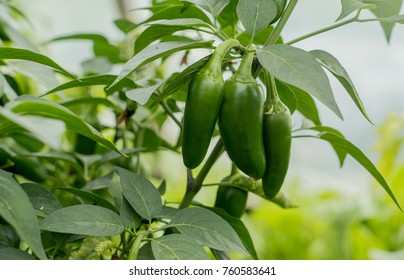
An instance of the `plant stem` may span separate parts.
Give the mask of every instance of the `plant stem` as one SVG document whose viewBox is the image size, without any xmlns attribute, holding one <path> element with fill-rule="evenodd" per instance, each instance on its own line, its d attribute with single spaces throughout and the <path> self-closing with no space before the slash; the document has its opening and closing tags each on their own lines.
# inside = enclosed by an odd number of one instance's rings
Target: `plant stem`
<svg viewBox="0 0 404 280">
<path fill-rule="evenodd" d="M 195 179 L 188 177 L 187 189 L 183 199 L 179 205 L 179 209 L 182 209 L 188 207 L 197 193 L 199 192 L 205 179 L 211 168 L 216 161 L 224 150 L 223 142 L 220 138 L 212 152 L 199 173 Z"/>
<path fill-rule="evenodd" d="M 349 19 L 333 25 L 323 28 L 313 32 L 307 34 L 303 36 L 297 38 L 285 43 L 287 45 L 291 45 L 295 43 L 311 37 L 328 31 L 332 30 L 350 23 L 357 21 L 357 17 L 356 17 Z"/>
<path fill-rule="evenodd" d="M 135 239 L 133 244 L 129 252 L 128 259 L 129 260 L 136 260 L 138 255 L 141 243 L 144 237 L 144 236 L 148 234 L 147 230 L 146 232 L 143 232 L 139 233 Z"/>
<path fill-rule="evenodd" d="M 166 102 L 162 101 L 160 101 L 161 106 L 162 106 L 165 111 L 172 119 L 180 128 L 181 130 L 182 128 L 182 123 L 177 119 L 172 111 L 169 107 Z"/>
<path fill-rule="evenodd" d="M 373 18 L 369 19 L 357 19 L 354 21 L 362 23 L 367 22 L 380 22 L 395 23 L 395 22 L 390 19 L 386 18 Z"/>
<path fill-rule="evenodd" d="M 271 45 L 275 44 L 281 32 L 286 24 L 296 5 L 298 1 L 299 0 L 291 0 L 283 13 L 279 22 L 265 43 L 265 46 Z"/>
</svg>

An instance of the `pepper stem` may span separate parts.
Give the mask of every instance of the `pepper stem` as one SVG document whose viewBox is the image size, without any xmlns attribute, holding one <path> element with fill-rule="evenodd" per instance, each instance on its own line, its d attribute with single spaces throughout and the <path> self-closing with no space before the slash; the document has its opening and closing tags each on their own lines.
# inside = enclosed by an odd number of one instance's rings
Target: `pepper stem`
<svg viewBox="0 0 404 280">
<path fill-rule="evenodd" d="M 286 107 L 281 100 L 278 93 L 276 86 L 275 78 L 271 74 L 266 71 L 264 72 L 265 78 L 265 82 L 266 86 L 267 94 L 264 107 L 265 114 L 278 114 L 283 112 L 287 109 Z"/>
<path fill-rule="evenodd" d="M 255 51 L 250 50 L 246 50 L 242 58 L 241 64 L 231 79 L 233 80 L 237 80 L 247 82 L 256 82 L 256 81 L 252 75 L 252 63 L 255 55 Z"/>
<path fill-rule="evenodd" d="M 216 48 L 210 59 L 206 65 L 199 72 L 208 76 L 217 77 L 222 75 L 221 68 L 222 62 L 227 53 L 229 52 L 231 48 L 237 47 L 240 46 L 238 40 L 234 39 L 229 39 L 225 41 L 224 41 L 219 45 Z"/>
</svg>

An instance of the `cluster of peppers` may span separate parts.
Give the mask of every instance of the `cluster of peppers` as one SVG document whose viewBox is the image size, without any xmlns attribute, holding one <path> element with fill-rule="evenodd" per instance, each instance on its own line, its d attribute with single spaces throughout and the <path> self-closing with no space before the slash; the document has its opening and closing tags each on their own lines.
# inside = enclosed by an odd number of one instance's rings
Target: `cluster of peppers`
<svg viewBox="0 0 404 280">
<path fill-rule="evenodd" d="M 289 109 L 279 100 L 274 78 L 268 75 L 266 100 L 261 86 L 252 75 L 252 64 L 255 54 L 253 50 L 245 50 L 240 66 L 236 72 L 225 82 L 222 76 L 222 61 L 231 48 L 238 46 L 238 40 L 229 39 L 218 46 L 208 62 L 193 78 L 190 83 L 184 112 L 182 149 L 184 165 L 192 169 L 198 166 L 203 160 L 207 152 L 216 123 L 218 122 L 220 134 L 226 151 L 233 164 L 245 174 L 255 179 L 262 179 L 262 185 L 264 193 L 269 199 L 274 198 L 281 188 L 288 169 L 291 144 L 291 115 Z M 221 186 L 217 192 L 216 206 L 224 208 L 229 201 L 237 201 L 245 206 L 247 191 L 235 187 Z M 242 212 L 235 211 L 234 216 L 241 216 Z M 237 196 L 237 200 L 227 198 L 232 195 Z"/>
</svg>

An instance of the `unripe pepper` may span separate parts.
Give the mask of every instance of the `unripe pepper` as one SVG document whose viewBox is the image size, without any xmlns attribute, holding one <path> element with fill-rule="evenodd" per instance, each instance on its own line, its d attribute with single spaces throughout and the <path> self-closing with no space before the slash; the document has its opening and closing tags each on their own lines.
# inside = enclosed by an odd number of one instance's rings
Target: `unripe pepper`
<svg viewBox="0 0 404 280">
<path fill-rule="evenodd" d="M 281 188 L 287 173 L 290 158 L 291 140 L 291 132 L 292 128 L 290 111 L 282 102 L 279 98 L 276 90 L 274 77 L 271 78 L 270 86 L 267 82 L 267 92 L 266 111 L 264 115 L 263 126 L 263 135 L 266 157 L 266 169 L 262 179 L 262 185 L 265 195 L 270 199 L 274 198 Z"/>
<path fill-rule="evenodd" d="M 248 194 L 246 190 L 241 189 L 237 187 L 229 186 L 219 186 L 217 191 L 215 203 L 215 207 L 223 209 L 230 215 L 239 218 L 242 216 L 245 211 Z"/>
<path fill-rule="evenodd" d="M 263 90 L 251 74 L 251 68 L 254 52 L 246 52 L 243 58 L 240 66 L 236 72 L 230 79 L 226 81 L 224 88 L 224 97 L 219 116 L 219 127 L 221 136 L 228 155 L 235 165 L 242 171 L 249 176 L 257 179 L 261 178 L 265 170 L 265 156 L 262 135 L 263 125 L 262 127 L 263 115 Z"/>
<path fill-rule="evenodd" d="M 223 92 L 224 82 L 221 69 L 223 59 L 227 52 L 233 47 L 238 46 L 238 41 L 233 39 L 229 39 L 218 46 L 209 61 L 193 78 L 190 83 L 185 107 L 183 125 L 182 150 L 183 159 L 185 166 L 192 169 L 198 166 L 204 158 L 207 152 L 214 129 L 216 123 L 223 98 Z"/>
</svg>

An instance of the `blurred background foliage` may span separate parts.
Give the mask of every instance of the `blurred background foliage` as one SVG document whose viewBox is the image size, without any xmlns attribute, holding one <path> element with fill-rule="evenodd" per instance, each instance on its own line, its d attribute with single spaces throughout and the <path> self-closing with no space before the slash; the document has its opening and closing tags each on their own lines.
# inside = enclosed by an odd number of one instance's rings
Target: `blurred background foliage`
<svg viewBox="0 0 404 280">
<path fill-rule="evenodd" d="M 359 181 L 344 181 L 344 189 L 340 190 L 331 183 L 323 180 L 320 187 L 311 188 L 309 183 L 292 170 L 284 190 L 297 207 L 285 210 L 271 203 L 250 195 L 247 214 L 242 217 L 251 234 L 260 259 L 404 259 L 404 215 L 397 208 L 383 190 L 371 181 L 369 176 Z M 38 18 L 30 18 L 30 12 L 35 1 L 11 1 L 28 14 L 27 20 L 16 13 L 12 19 L 2 10 L 0 23 L 3 47 L 9 44 L 3 34 L 13 34 L 11 39 L 15 46 L 33 49 L 49 50 L 58 57 L 68 61 L 74 51 L 82 61 L 80 70 L 73 69 L 85 75 L 114 71 L 115 63 L 126 59 L 132 55 L 130 47 L 136 34 L 127 34 L 127 40 L 117 43 L 117 48 L 102 38 L 90 38 L 94 45 L 61 45 L 60 53 L 55 45 L 46 46 L 38 44 L 50 39 L 49 35 L 43 37 L 35 35 L 45 30 L 33 30 L 32 26 Z M 375 134 L 371 137 L 375 141 L 368 146 L 369 153 L 394 192 L 401 205 L 404 205 L 404 112 L 398 112 L 383 116 L 384 122 L 372 128 Z M 163 151 L 142 156 L 144 173 L 149 174 L 151 179 L 158 184 L 164 177 L 169 187 L 165 196 L 166 201 L 179 200 L 183 194 L 186 178 L 180 155 Z M 18 95 L 27 91 L 35 95 L 60 83 L 42 68 L 29 68 L 29 64 L 13 63 L 14 70 L 8 82 L 16 85 L 14 89 Z M 103 133 L 108 139 L 113 140 L 114 116 L 113 110 L 99 103 L 92 106 L 72 104 L 67 106 Z M 55 163 L 51 160 L 35 159 L 37 165 L 41 163 L 45 169 L 51 169 L 56 181 L 62 188 L 64 184 L 72 184 L 71 179 L 65 171 L 69 164 L 65 162 Z M 222 157 L 208 177 L 208 182 L 218 182 L 229 173 L 230 165 L 228 160 Z M 27 147 L 27 140 L 23 137 L 19 138 L 2 140 L 0 148 L 6 146 L 15 149 L 12 153 L 23 154 L 27 152 L 20 147 Z M 168 146 L 173 145 L 177 135 L 170 124 L 160 120 L 160 130 Z M 104 7 L 100 3 L 101 15 L 114 7 L 108 16 L 118 18 L 122 12 L 122 1 L 111 1 Z M 213 205 L 216 187 L 207 187 L 196 197 L 199 201 Z M 79 88 L 85 96 L 103 96 L 103 87 Z M 154 69 L 146 69 L 163 76 L 173 61 L 169 60 Z M 107 49 L 118 55 L 113 57 L 97 56 L 97 41 L 101 49 Z M 355 167 L 353 171 L 352 178 L 365 176 L 366 172 Z M 43 148 L 32 140 L 29 152 L 37 151 Z M 151 116 L 139 109 L 137 116 L 140 121 Z M 149 148 L 153 149 L 153 141 L 163 141 L 151 135 Z M 311 150 L 313 157 L 321 158 L 323 153 Z M 75 15 L 71 14 L 65 24 L 73 24 Z M 59 198 L 64 197 L 67 201 L 73 197 L 59 192 Z M 105 173 L 95 171 L 94 175 L 102 178 Z M 350 192 L 345 190 L 360 188 L 361 192 Z M 57 32 L 51 28 L 50 34 L 55 37 Z M 76 48 L 88 50 L 83 53 L 78 53 Z M 76 141 L 64 141 L 65 145 L 70 145 Z M 77 136 L 66 134 L 66 140 Z M 101 19 L 96 22 L 107 22 L 108 18 Z M 43 7 L 51 2 L 41 1 Z M 69 90 L 64 93 L 66 98 L 70 96 Z M 317 174 L 320 179 L 323 166 Z M 72 91 L 77 97 L 77 88 Z M 335 174 L 337 180 L 341 174 Z M 52 8 L 45 12 L 52 13 Z M 60 4 L 65 1 L 54 1 Z M 68 150 L 75 147 L 64 147 Z M 94 57 L 83 59 L 89 55 Z M 330 149 L 326 155 L 332 154 Z M 63 50 L 70 49 L 63 54 Z M 315 172 L 309 176 L 316 176 Z M 296 169 L 300 167 L 291 165 Z"/>
</svg>

